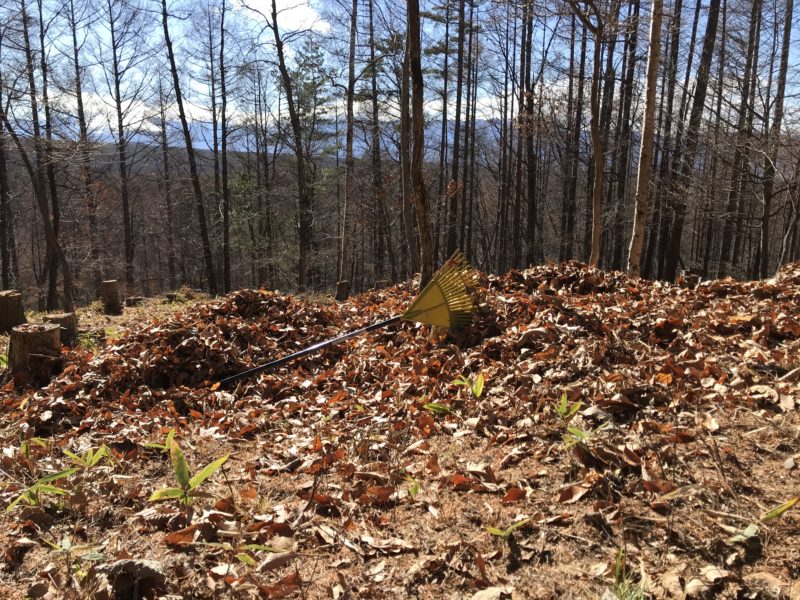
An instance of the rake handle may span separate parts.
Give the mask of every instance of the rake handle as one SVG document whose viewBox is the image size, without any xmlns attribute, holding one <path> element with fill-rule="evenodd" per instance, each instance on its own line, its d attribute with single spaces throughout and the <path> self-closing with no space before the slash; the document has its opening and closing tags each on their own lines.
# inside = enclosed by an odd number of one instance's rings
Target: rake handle
<svg viewBox="0 0 800 600">
<path fill-rule="evenodd" d="M 258 373 L 271 369 L 280 367 L 294 360 L 308 355 L 360 335 L 380 329 L 396 323 L 400 322 L 402 316 L 396 316 L 370 325 L 363 328 L 346 333 L 340 336 L 322 341 L 288 355 L 230 376 L 223 379 L 219 382 L 219 386 L 223 386 L 238 380 L 249 377 Z"/>
</svg>

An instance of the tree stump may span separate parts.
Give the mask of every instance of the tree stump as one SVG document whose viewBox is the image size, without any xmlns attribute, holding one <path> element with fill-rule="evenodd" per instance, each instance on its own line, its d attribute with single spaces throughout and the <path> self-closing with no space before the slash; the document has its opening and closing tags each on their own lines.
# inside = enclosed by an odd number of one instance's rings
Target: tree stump
<svg viewBox="0 0 800 600">
<path fill-rule="evenodd" d="M 77 338 L 78 324 L 77 315 L 73 312 L 69 313 L 55 313 L 49 314 L 44 317 L 45 322 L 50 323 L 58 324 L 60 328 L 60 339 L 63 345 L 73 346 Z"/>
<path fill-rule="evenodd" d="M 337 289 L 335 299 L 338 301 L 343 301 L 347 299 L 349 295 L 350 289 L 350 282 L 346 280 L 337 282 Z"/>
<path fill-rule="evenodd" d="M 143 296 L 130 296 L 125 299 L 125 307 L 135 307 L 141 305 L 143 302 Z"/>
<path fill-rule="evenodd" d="M 9 346 L 9 367 L 16 381 L 30 377 L 36 381 L 47 381 L 60 367 L 60 325 L 53 323 L 32 323 L 16 326 L 11 330 Z"/>
<path fill-rule="evenodd" d="M 121 314 L 123 310 L 118 282 L 117 280 L 102 281 L 97 291 L 98 296 L 102 301 L 105 314 L 117 315 Z"/>
<path fill-rule="evenodd" d="M 0 332 L 8 332 L 14 327 L 27 322 L 24 312 L 21 293 L 15 290 L 0 291 Z"/>
</svg>

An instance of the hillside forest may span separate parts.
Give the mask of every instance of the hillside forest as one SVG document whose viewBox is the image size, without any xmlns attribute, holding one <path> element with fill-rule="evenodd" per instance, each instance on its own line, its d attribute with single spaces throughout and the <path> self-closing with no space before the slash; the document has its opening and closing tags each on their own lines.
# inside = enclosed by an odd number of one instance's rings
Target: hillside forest
<svg viewBox="0 0 800 600">
<path fill-rule="evenodd" d="M 575 260 L 648 278 L 672 280 L 684 270 L 706 277 L 765 278 L 800 255 L 797 93 L 797 40 L 793 0 L 543 0 L 539 2 L 334 0 L 307 5 L 273 0 L 8 0 L 0 9 L 0 261 L 2 288 L 20 288 L 44 310 L 91 299 L 100 280 L 122 279 L 131 293 L 154 294 L 186 284 L 215 294 L 243 287 L 309 291 L 359 291 L 428 271 L 458 248 L 484 273 L 555 261 Z"/>
</svg>

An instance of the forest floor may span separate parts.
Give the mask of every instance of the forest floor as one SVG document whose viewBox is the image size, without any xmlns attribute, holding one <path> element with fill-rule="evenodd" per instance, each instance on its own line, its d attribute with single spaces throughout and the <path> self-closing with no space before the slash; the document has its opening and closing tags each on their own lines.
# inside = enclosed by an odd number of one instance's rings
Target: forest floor
<svg viewBox="0 0 800 600">
<path fill-rule="evenodd" d="M 81 322 L 103 333 L 62 354 L 65 369 L 43 389 L 20 389 L 5 374 L 0 401 L 0 518 L 0 598 L 478 598 L 800 598 L 800 263 L 782 269 L 774 279 L 758 282 L 708 281 L 693 289 L 565 264 L 478 278 L 474 292 L 480 306 L 470 329 L 436 335 L 426 326 L 407 323 L 347 342 L 231 388 L 214 390 L 211 382 L 306 345 L 402 312 L 415 294 L 411 283 L 366 293 L 340 304 L 245 289 L 224 297 L 172 304 L 153 298 L 117 317 L 83 313 Z"/>
</svg>

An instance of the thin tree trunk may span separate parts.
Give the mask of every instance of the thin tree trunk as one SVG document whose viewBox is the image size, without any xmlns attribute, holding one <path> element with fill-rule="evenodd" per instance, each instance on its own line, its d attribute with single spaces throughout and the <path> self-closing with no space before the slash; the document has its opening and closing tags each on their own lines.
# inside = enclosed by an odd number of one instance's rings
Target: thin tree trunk
<svg viewBox="0 0 800 600">
<path fill-rule="evenodd" d="M 446 194 L 448 179 L 448 103 L 449 99 L 448 92 L 450 63 L 449 65 L 450 43 L 450 0 L 445 0 L 445 25 L 444 48 L 444 61 L 442 75 L 443 82 L 439 161 L 439 171 L 437 195 L 437 221 L 435 225 L 434 256 L 438 258 L 443 226 L 445 237 L 447 233 L 448 223 L 447 211 L 448 207 Z M 442 212 L 445 212 L 445 223 L 440 223 Z"/>
<path fill-rule="evenodd" d="M 337 300 L 341 301 L 346 299 L 350 292 L 351 283 L 347 272 L 350 261 L 352 239 L 351 228 L 348 222 L 348 211 L 352 209 L 354 197 L 355 173 L 354 175 L 355 162 L 353 149 L 354 137 L 354 99 L 356 78 L 355 73 L 355 64 L 358 0 L 352 0 L 350 20 L 350 29 L 348 63 L 348 81 L 346 93 L 346 133 L 345 156 L 345 193 L 342 207 L 341 230 L 341 260 L 338 271 Z"/>
<path fill-rule="evenodd" d="M 379 220 L 378 250 L 376 258 L 376 278 L 384 280 L 386 273 L 386 266 L 383 252 L 385 248 L 389 263 L 392 281 L 396 280 L 396 262 L 391 235 L 391 231 L 385 197 L 381 151 L 381 128 L 379 116 L 377 74 L 374 29 L 374 0 L 367 0 L 369 8 L 369 37 L 371 73 L 371 105 L 372 113 L 371 134 L 372 182 L 378 210 Z"/>
<path fill-rule="evenodd" d="M 524 75 L 527 71 L 527 61 L 529 54 L 527 50 L 528 30 L 528 13 L 531 7 L 529 0 L 523 4 L 522 25 L 519 54 L 520 58 L 518 89 L 517 145 L 515 168 L 514 200 L 513 204 L 511 244 L 511 263 L 514 268 L 520 268 L 522 259 L 522 185 L 525 130 L 525 95 L 526 91 Z"/>
<path fill-rule="evenodd" d="M 705 100 L 719 17 L 720 0 L 711 0 L 706 25 L 706 30 L 696 80 L 696 86 L 681 164 L 678 183 L 675 189 L 679 192 L 674 196 L 675 214 L 670 236 L 665 265 L 664 277 L 668 280 L 674 280 L 680 256 L 680 251 L 686 207 L 685 190 L 688 186 L 693 165 L 698 141 L 699 131 Z"/>
<path fill-rule="evenodd" d="M 82 88 L 82 70 L 79 58 L 79 49 L 77 37 L 77 20 L 75 12 L 74 0 L 69 0 L 68 7 L 68 17 L 70 25 L 72 42 L 75 92 L 76 96 L 77 114 L 79 129 L 79 142 L 78 151 L 84 190 L 84 202 L 89 224 L 89 243 L 91 262 L 91 268 L 93 282 L 96 287 L 102 279 L 102 274 L 100 266 L 100 251 L 97 241 L 96 189 L 91 168 L 91 158 L 89 148 L 88 130 L 84 106 Z"/>
<path fill-rule="evenodd" d="M 448 184 L 449 205 L 447 231 L 447 254 L 451 256 L 457 247 L 457 239 L 458 207 L 459 189 L 464 186 L 460 180 L 459 164 L 460 158 L 462 97 L 464 77 L 465 14 L 465 0 L 459 0 L 457 69 L 455 117 L 452 157 L 451 180 Z"/>
<path fill-rule="evenodd" d="M 168 27 L 168 20 L 166 0 L 162 0 L 162 24 L 176 99 L 186 147 L 194 196 L 198 218 L 205 265 L 205 272 L 207 284 L 210 292 L 215 295 L 218 290 L 205 211 L 205 207 L 190 130 L 184 108 L 180 87 L 179 76 Z M 280 55 L 282 58 L 282 46 L 280 46 Z"/>
<path fill-rule="evenodd" d="M 222 0 L 220 12 L 220 42 L 219 59 L 220 89 L 221 159 L 222 200 L 223 216 L 223 290 L 226 294 L 232 290 L 231 271 L 231 249 L 230 237 L 231 221 L 230 217 L 231 209 L 231 196 L 229 186 L 229 174 L 227 144 L 228 140 L 227 99 L 225 53 L 225 30 L 226 0 Z"/>
<path fill-rule="evenodd" d="M 285 94 L 293 134 L 296 163 L 298 194 L 298 287 L 299 291 L 305 291 L 309 282 L 308 264 L 309 252 L 313 243 L 313 216 L 312 195 L 313 191 L 306 180 L 306 164 L 303 141 L 304 137 L 298 111 L 296 105 L 293 84 L 285 61 L 284 44 L 278 29 L 276 0 L 271 0 L 271 20 L 269 26 L 273 33 L 278 57 L 278 65 Z"/>
<path fill-rule="evenodd" d="M 772 207 L 775 173 L 775 164 L 778 158 L 778 146 L 784 111 L 784 105 L 786 82 L 788 69 L 792 22 L 793 18 L 793 0 L 786 0 L 783 18 L 784 24 L 781 46 L 781 57 L 778 78 L 773 121 L 769 133 L 769 150 L 765 159 L 763 186 L 764 205 L 761 218 L 760 245 L 760 277 L 765 278 L 769 275 L 770 241 L 770 214 Z"/>
<path fill-rule="evenodd" d="M 732 175 L 731 186 L 728 198 L 725 225 L 723 231 L 720 258 L 720 274 L 724 276 L 732 273 L 732 266 L 734 258 L 737 253 L 735 249 L 736 224 L 740 213 L 740 195 L 743 184 L 743 172 L 747 169 L 745 144 L 750 135 L 750 129 L 748 125 L 751 109 L 749 103 L 751 84 L 756 68 L 754 57 L 757 43 L 758 22 L 760 18 L 760 10 L 761 0 L 753 0 L 751 11 L 747 50 L 737 124 L 736 145 L 732 165 Z"/>
<path fill-rule="evenodd" d="M 629 248 L 627 268 L 628 275 L 632 277 L 638 277 L 640 273 L 641 257 L 646 222 L 650 188 L 650 176 L 653 163 L 652 159 L 656 101 L 656 94 L 660 47 L 660 35 L 663 7 L 662 0 L 653 0 L 651 18 L 646 81 L 647 81 L 637 178 L 635 209 L 633 231 Z"/>
<path fill-rule="evenodd" d="M 5 123 L 0 119 L 0 285 L 5 289 L 11 289 L 9 240 L 10 220 L 10 205 L 11 197 L 8 178 Z M 0 32 L 0 111 L 4 111 L 5 100 L 3 95 L 4 89 L 4 81 L 2 67 L 2 32 Z"/>
<path fill-rule="evenodd" d="M 638 37 L 640 4 L 640 0 L 632 0 L 633 8 L 633 17 L 629 22 L 630 32 L 627 45 L 625 77 L 621 91 L 621 100 L 622 108 L 619 129 L 619 143 L 616 147 L 618 151 L 616 158 L 617 180 L 615 210 L 616 218 L 614 234 L 614 241 L 611 262 L 611 269 L 621 269 L 624 242 L 626 235 L 627 213 L 627 183 L 630 164 L 630 153 L 631 111 L 636 63 L 636 56 L 638 45 Z M 652 149 L 647 157 L 652 162 Z M 655 79 L 653 86 L 657 85 L 657 74 Z M 655 112 L 655 104 L 651 107 Z"/>
<path fill-rule="evenodd" d="M 44 114 L 45 144 L 44 155 L 46 162 L 46 169 L 52 216 L 52 226 L 57 240 L 60 232 L 60 206 L 55 171 L 55 158 L 53 152 L 52 127 L 52 117 L 49 98 L 49 71 L 47 59 L 45 33 L 46 29 L 43 16 L 43 0 L 37 0 L 37 4 L 39 20 L 40 68 L 42 86 L 41 91 Z M 57 287 L 59 262 L 57 253 L 53 247 L 48 251 L 48 274 L 47 309 L 51 311 L 58 309 Z"/>
<path fill-rule="evenodd" d="M 425 195 L 423 167 L 424 143 L 424 126 L 423 103 L 424 86 L 421 61 L 419 0 L 407 0 L 408 20 L 408 39 L 410 70 L 413 91 L 412 98 L 413 141 L 412 172 L 413 199 L 417 218 L 417 225 L 420 241 L 420 287 L 426 285 L 433 275 L 433 249 L 430 222 Z"/>
<path fill-rule="evenodd" d="M 159 120 L 163 175 L 164 197 L 166 213 L 166 220 L 164 224 L 167 238 L 167 257 L 169 281 L 169 288 L 172 290 L 176 289 L 175 247 L 173 225 L 173 214 L 168 144 L 166 124 L 166 96 L 163 89 L 161 80 L 159 78 Z"/>
<path fill-rule="evenodd" d="M 663 188 L 666 183 L 670 168 L 672 127 L 679 52 L 682 15 L 682 0 L 675 0 L 670 28 L 671 34 L 668 44 L 669 48 L 669 59 L 666 65 L 664 77 L 666 84 L 666 108 L 663 112 L 664 118 L 663 130 L 660 136 L 663 140 L 658 174 L 657 179 L 659 183 L 655 190 L 653 214 L 643 267 L 643 273 L 645 277 L 652 277 L 654 273 L 659 276 L 663 273 L 663 253 L 657 258 L 657 249 L 659 244 L 664 244 L 668 237 L 669 229 L 667 211 L 663 201 L 665 193 Z M 688 51 L 694 53 L 693 47 Z"/>
</svg>

